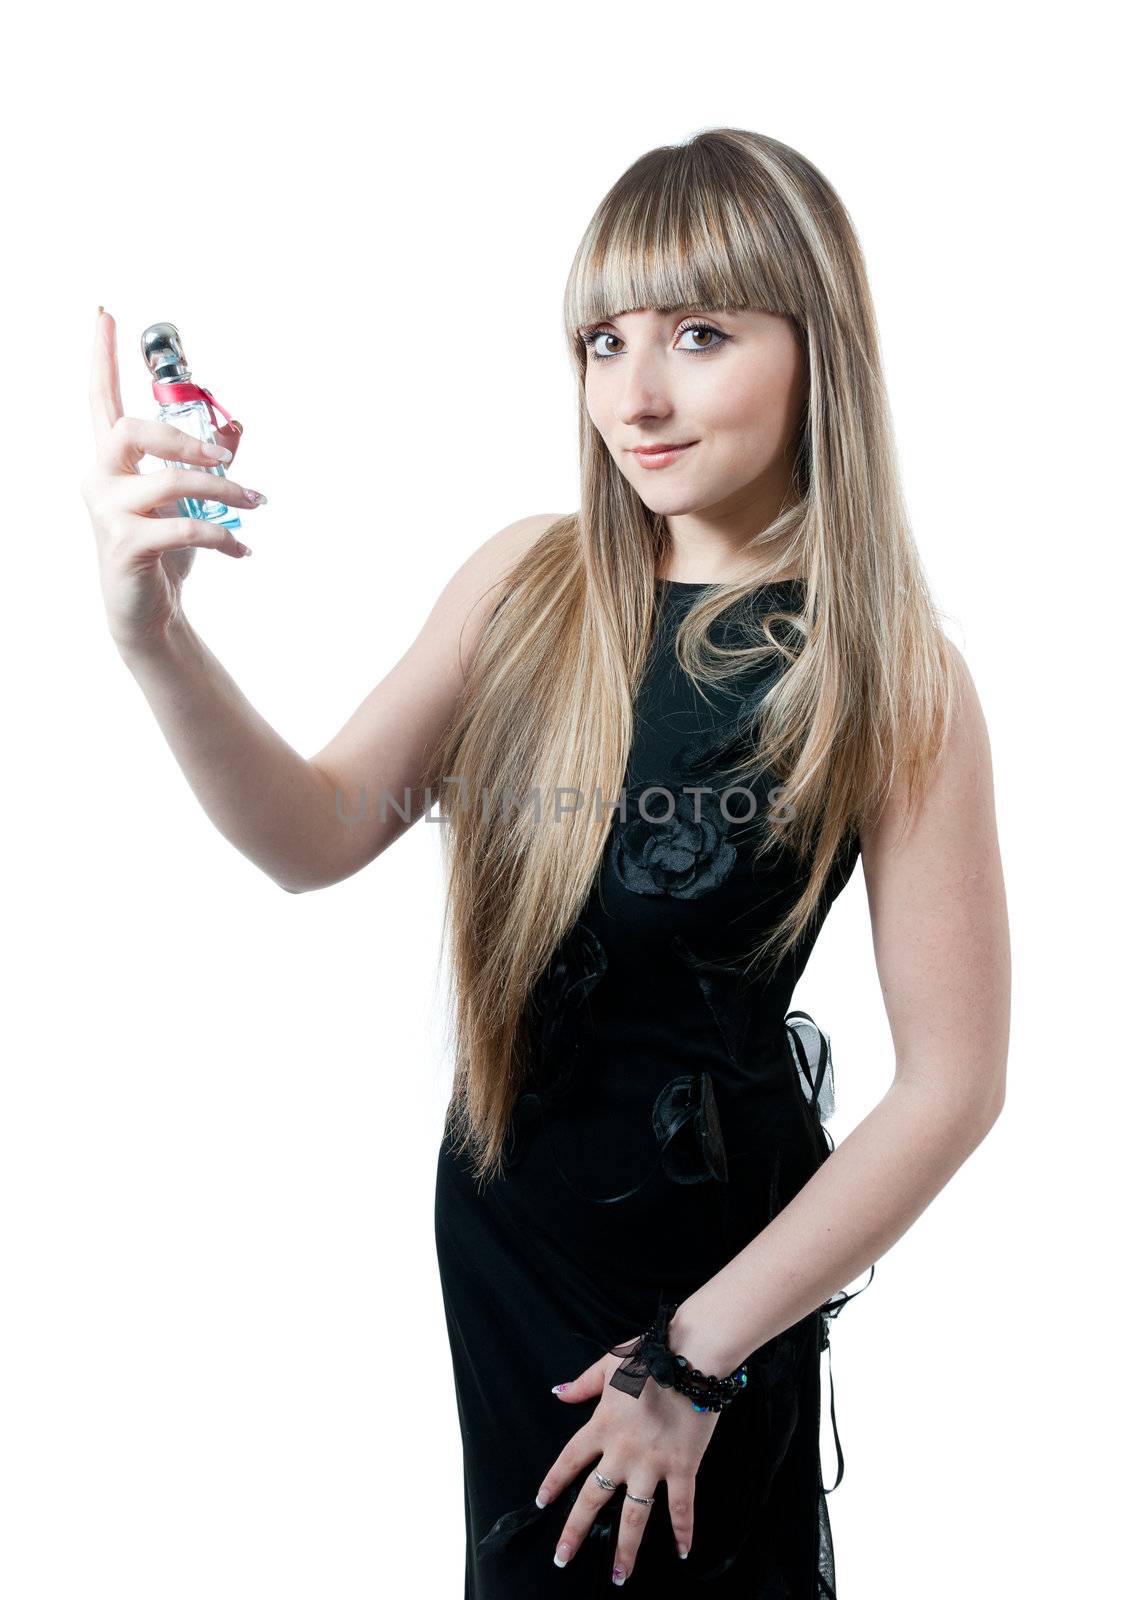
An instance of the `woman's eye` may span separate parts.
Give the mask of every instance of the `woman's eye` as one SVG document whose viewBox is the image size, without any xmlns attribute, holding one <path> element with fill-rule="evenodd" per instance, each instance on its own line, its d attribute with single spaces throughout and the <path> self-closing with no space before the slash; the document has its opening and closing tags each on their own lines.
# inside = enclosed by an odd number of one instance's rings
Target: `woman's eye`
<svg viewBox="0 0 1123 1600">
<path fill-rule="evenodd" d="M 706 324 L 696 323 L 688 325 L 681 330 L 683 334 L 711 335 L 709 343 L 701 346 L 687 347 L 691 353 L 698 353 L 703 350 L 716 349 L 721 342 L 727 337 L 718 330 Z"/>
<path fill-rule="evenodd" d="M 691 323 L 679 330 L 681 337 L 688 334 L 709 338 L 707 343 L 693 345 L 687 344 L 681 346 L 687 354 L 705 354 L 720 347 L 728 339 L 727 335 L 705 323 Z M 581 338 L 595 361 L 613 360 L 619 351 L 601 351 L 596 348 L 597 342 L 602 339 L 619 341 L 619 336 L 608 330 L 601 329 L 582 334 Z"/>
<path fill-rule="evenodd" d="M 608 339 L 619 338 L 606 330 L 596 330 L 582 335 L 583 340 L 595 360 L 603 360 L 610 359 L 616 352 L 604 353 L 596 349 L 596 341 L 602 338 Z"/>
</svg>

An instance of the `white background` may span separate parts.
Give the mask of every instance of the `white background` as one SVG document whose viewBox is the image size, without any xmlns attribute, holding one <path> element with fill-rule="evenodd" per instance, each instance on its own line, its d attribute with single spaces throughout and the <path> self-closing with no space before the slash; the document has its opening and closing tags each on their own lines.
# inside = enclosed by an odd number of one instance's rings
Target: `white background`
<svg viewBox="0 0 1123 1600">
<path fill-rule="evenodd" d="M 322 746 L 407 647 L 449 574 L 488 535 L 517 517 L 576 505 L 576 400 L 560 326 L 564 277 L 588 216 L 618 174 L 645 149 L 726 123 L 781 137 L 822 167 L 852 213 L 869 263 L 910 510 L 935 595 L 975 677 L 990 729 L 1014 941 L 1015 1003 L 1006 1110 L 991 1135 L 878 1268 L 873 1286 L 834 1325 L 834 1363 L 847 1475 L 831 1503 L 842 1600 L 1099 1593 L 1113 1567 L 1114 1394 L 1118 1071 L 1115 793 L 1105 782 L 1118 706 L 1117 267 L 1107 248 L 1119 196 L 1107 8 L 835 6 L 429 7 L 409 17 L 326 3 L 305 11 L 232 4 L 221 8 L 106 6 L 24 13 L 5 67 L 5 343 L 6 1045 L 0 1111 L 0 1589 L 12 1600 L 239 1600 L 463 1593 L 460 1444 L 432 1237 L 432 1179 L 449 1078 L 436 961 L 442 895 L 436 825 L 421 822 L 368 870 L 330 892 L 287 896 L 218 835 L 195 800 L 107 634 L 80 481 L 93 457 L 86 384 L 98 303 L 118 319 L 125 410 L 153 413 L 138 336 L 155 319 L 178 323 L 195 373 L 246 427 L 235 475 L 271 501 L 245 517 L 251 560 L 201 552 L 186 593 L 191 621 L 271 724 L 304 755 Z M 860 869 L 834 910 L 794 1000 L 831 1032 L 838 1080 L 837 1142 L 875 1104 L 894 1072 Z M 824 1472 L 835 1474 L 825 1413 Z"/>
</svg>

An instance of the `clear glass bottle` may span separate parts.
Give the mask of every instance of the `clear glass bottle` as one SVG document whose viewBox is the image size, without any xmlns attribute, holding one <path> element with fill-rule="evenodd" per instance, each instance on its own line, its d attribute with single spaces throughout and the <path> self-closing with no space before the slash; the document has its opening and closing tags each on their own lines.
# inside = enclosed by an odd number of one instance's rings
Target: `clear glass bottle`
<svg viewBox="0 0 1123 1600">
<path fill-rule="evenodd" d="M 213 442 L 215 437 L 214 413 L 205 396 L 209 393 L 193 384 L 178 330 L 169 322 L 160 322 L 147 327 L 141 337 L 142 353 L 153 378 L 154 392 L 161 385 L 182 385 L 198 391 L 197 398 L 161 399 L 156 416 L 205 442 Z M 241 528 L 241 520 L 236 510 L 218 499 L 180 498 L 177 502 L 180 515 L 218 522 L 233 532 Z M 207 471 L 222 480 L 226 475 L 222 464 L 202 465 L 197 463 L 167 462 L 194 471 Z"/>
</svg>

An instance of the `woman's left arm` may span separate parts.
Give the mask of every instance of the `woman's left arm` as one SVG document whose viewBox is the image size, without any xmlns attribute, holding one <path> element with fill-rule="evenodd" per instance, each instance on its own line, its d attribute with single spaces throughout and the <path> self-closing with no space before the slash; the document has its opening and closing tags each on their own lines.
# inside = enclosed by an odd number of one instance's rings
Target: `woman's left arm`
<svg viewBox="0 0 1123 1600">
<path fill-rule="evenodd" d="M 919 811 L 904 834 L 902 796 L 892 793 L 880 821 L 860 839 L 875 955 L 895 1052 L 895 1080 L 878 1104 L 837 1147 L 788 1205 L 739 1254 L 681 1304 L 669 1327 L 668 1344 L 703 1372 L 728 1373 L 762 1344 L 812 1312 L 874 1263 L 900 1238 L 986 1135 L 1003 1107 L 1010 1013 L 1010 947 L 1006 902 L 996 827 L 989 739 L 977 693 L 961 653 L 950 646 L 961 692 L 947 747 Z"/>
</svg>

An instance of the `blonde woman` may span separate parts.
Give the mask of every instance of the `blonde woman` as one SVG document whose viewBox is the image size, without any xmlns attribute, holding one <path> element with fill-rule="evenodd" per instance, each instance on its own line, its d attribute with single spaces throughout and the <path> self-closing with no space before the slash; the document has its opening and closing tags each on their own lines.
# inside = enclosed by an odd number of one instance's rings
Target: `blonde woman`
<svg viewBox="0 0 1123 1600">
<path fill-rule="evenodd" d="M 898 476 L 868 284 L 857 237 L 838 195 L 811 162 L 771 137 L 719 127 L 636 160 L 595 210 L 569 274 L 564 312 L 580 400 L 581 502 L 576 514 L 529 517 L 492 537 L 452 575 L 413 646 L 318 756 L 303 760 L 250 707 L 184 618 L 181 586 L 197 545 L 241 556 L 229 533 L 169 514 L 178 495 L 208 492 L 201 471 L 136 475 L 140 456 L 210 461 L 171 427 L 121 416 L 111 318 L 99 319 L 92 395 L 99 454 L 86 483 L 111 631 L 195 791 L 220 830 L 288 891 L 320 889 L 362 869 L 439 798 L 447 860 L 455 1079 L 436 1171 L 436 1240 L 464 1446 L 467 1596 L 475 1600 L 536 1600 L 542 1593 L 737 1596 L 739 1600 L 805 1600 L 837 1594 L 819 1442 L 821 1356 L 849 1285 L 901 1236 L 991 1128 L 1003 1104 L 1009 998 L 1009 944 L 985 724 L 967 666 L 941 630 L 909 527 Z M 825 917 L 860 856 L 897 1065 L 891 1090 L 836 1149 L 826 1129 L 832 1081 L 827 1035 L 789 1001 Z M 396 803 L 341 826 L 335 797 L 355 795 L 374 776 Z M 251 494 L 228 482 L 226 499 L 249 508 Z"/>
</svg>

